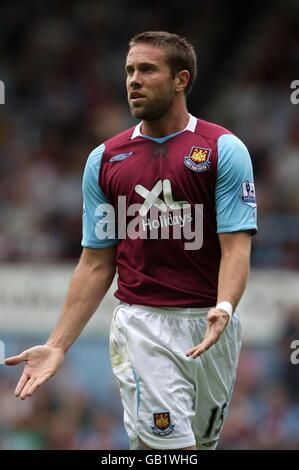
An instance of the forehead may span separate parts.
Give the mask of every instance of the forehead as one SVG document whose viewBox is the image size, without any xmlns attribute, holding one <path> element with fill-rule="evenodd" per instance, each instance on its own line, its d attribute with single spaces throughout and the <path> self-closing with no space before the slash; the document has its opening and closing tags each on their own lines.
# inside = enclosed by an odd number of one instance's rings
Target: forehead
<svg viewBox="0 0 299 470">
<path fill-rule="evenodd" d="M 144 44 L 140 43 L 142 44 L 137 44 L 132 47 L 128 53 L 126 63 L 131 65 L 141 63 L 148 63 L 148 62 L 160 64 L 166 61 L 166 52 L 163 48 L 155 46 L 148 44 Z"/>
</svg>

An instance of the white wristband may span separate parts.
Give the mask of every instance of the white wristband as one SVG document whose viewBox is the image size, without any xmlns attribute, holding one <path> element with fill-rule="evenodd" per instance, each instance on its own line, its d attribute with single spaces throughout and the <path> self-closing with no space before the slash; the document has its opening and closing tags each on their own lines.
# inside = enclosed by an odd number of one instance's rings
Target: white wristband
<svg viewBox="0 0 299 470">
<path fill-rule="evenodd" d="M 222 301 L 216 305 L 217 310 L 218 309 L 221 309 L 227 312 L 229 316 L 229 319 L 231 319 L 233 312 L 233 307 L 231 303 L 227 301 Z"/>
</svg>

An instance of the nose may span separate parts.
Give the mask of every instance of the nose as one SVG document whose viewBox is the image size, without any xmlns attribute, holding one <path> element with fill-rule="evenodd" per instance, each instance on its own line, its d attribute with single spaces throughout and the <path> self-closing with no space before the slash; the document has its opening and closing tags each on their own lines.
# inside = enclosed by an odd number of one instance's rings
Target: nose
<svg viewBox="0 0 299 470">
<path fill-rule="evenodd" d="M 136 89 L 141 87 L 141 78 L 140 74 L 136 69 L 133 74 L 129 77 L 128 82 L 129 86 L 133 89 Z"/>
</svg>

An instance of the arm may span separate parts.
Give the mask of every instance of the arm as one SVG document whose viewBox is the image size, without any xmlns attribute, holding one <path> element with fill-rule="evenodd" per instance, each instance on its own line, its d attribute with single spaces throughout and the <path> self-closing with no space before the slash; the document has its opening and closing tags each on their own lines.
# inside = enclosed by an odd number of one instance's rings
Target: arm
<svg viewBox="0 0 299 470">
<path fill-rule="evenodd" d="M 219 237 L 221 249 L 221 259 L 218 283 L 218 291 L 217 304 L 222 301 L 227 300 L 233 305 L 233 311 L 237 306 L 245 289 L 249 271 L 249 267 L 251 246 L 251 235 L 247 232 L 237 232 L 233 233 L 227 233 L 219 234 Z"/>
<path fill-rule="evenodd" d="M 244 291 L 248 274 L 251 243 L 251 235 L 257 232 L 256 219 L 256 203 L 254 191 L 252 164 L 249 153 L 246 147 L 237 137 L 230 134 L 223 134 L 218 140 L 217 144 L 218 152 L 218 162 L 215 195 L 215 201 L 217 228 L 221 249 L 221 258 L 218 281 L 217 304 L 222 301 L 229 301 L 235 309 Z M 186 355 L 195 358 L 218 341 L 228 322 L 229 318 L 228 313 L 223 310 L 212 308 L 208 313 L 208 324 L 204 339 L 201 344 L 189 350 Z"/>
<path fill-rule="evenodd" d="M 224 233 L 219 235 L 221 250 L 221 258 L 218 283 L 218 291 L 217 304 L 222 301 L 229 301 L 233 306 L 234 311 L 238 304 L 245 289 L 249 270 L 249 265 L 251 245 L 251 235 L 247 232 L 235 232 L 233 233 Z M 208 349 L 217 342 L 229 321 L 229 316 L 226 311 L 215 308 L 211 308 L 208 313 L 208 324 L 204 339 L 201 343 L 187 352 L 186 356 L 192 356 L 194 359 Z"/>
<path fill-rule="evenodd" d="M 115 273 L 115 248 L 109 248 L 96 250 L 84 248 L 82 254 L 80 261 L 73 274 L 62 312 L 59 320 L 53 332 L 47 341 L 47 345 L 61 348 L 65 353 L 79 335 L 99 305 L 109 288 L 113 280 Z"/>
<path fill-rule="evenodd" d="M 91 317 L 108 290 L 115 275 L 115 247 L 102 249 L 83 249 L 81 258 L 73 274 L 60 317 L 54 330 L 45 345 L 37 346 L 24 351 L 20 355 L 6 359 L 5 364 L 10 365 L 16 365 L 25 360 L 26 364 L 23 373 L 16 388 L 15 394 L 22 399 L 32 395 L 37 388 L 57 372 L 63 361 L 66 352 L 79 335 Z"/>
</svg>

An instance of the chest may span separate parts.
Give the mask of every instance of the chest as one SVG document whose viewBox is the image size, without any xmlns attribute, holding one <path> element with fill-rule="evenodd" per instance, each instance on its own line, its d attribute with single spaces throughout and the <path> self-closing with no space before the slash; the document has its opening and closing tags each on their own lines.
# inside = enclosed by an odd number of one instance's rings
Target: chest
<svg viewBox="0 0 299 470">
<path fill-rule="evenodd" d="M 202 202 L 204 198 L 211 195 L 215 188 L 217 164 L 217 150 L 214 145 L 213 141 L 209 141 L 197 135 L 191 133 L 186 136 L 179 136 L 162 143 L 158 143 L 147 139 L 141 138 L 122 144 L 117 148 L 107 152 L 102 169 L 101 180 L 101 185 L 112 200 L 119 196 L 126 196 L 130 202 L 140 202 L 140 198 L 151 195 L 155 197 L 160 196 L 169 200 L 184 199 L 191 203 Z"/>
</svg>

